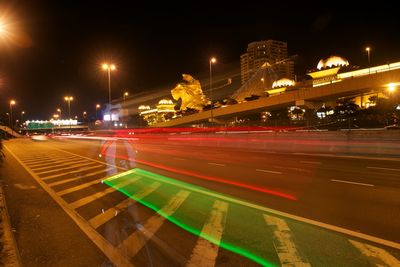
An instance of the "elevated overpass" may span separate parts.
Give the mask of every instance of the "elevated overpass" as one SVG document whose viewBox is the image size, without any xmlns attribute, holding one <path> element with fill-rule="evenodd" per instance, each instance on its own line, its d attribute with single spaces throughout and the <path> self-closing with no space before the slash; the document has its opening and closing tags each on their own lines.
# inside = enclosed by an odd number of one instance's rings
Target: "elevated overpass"
<svg viewBox="0 0 400 267">
<path fill-rule="evenodd" d="M 20 133 L 19 135 L 15 130 L 13 130 L 10 128 L 6 126 L 0 125 L 0 131 L 2 131 L 14 137 L 21 137 Z"/>
<path fill-rule="evenodd" d="M 310 85 L 306 87 L 267 97 L 262 97 L 256 100 L 213 109 L 213 116 L 216 120 L 240 115 L 243 115 L 295 105 L 299 106 L 316 107 L 320 106 L 323 102 L 334 101 L 341 97 L 347 97 L 386 90 L 390 84 L 400 87 L 400 62 L 391 64 L 364 69 L 338 74 L 337 79 L 321 85 L 315 86 Z M 164 122 L 151 126 L 153 127 L 168 127 L 208 121 L 211 116 L 211 110 L 205 111 Z"/>
</svg>

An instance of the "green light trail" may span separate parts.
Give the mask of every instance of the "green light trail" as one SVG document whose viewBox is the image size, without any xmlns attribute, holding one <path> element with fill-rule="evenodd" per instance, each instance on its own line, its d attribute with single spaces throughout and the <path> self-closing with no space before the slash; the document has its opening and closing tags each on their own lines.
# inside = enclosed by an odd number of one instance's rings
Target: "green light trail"
<svg viewBox="0 0 400 267">
<path fill-rule="evenodd" d="M 158 207 L 153 203 L 137 197 L 124 188 L 118 188 L 117 185 L 126 179 L 130 179 L 131 175 L 139 176 L 142 178 L 149 178 L 167 184 L 185 188 L 191 190 L 194 192 L 207 192 L 212 194 L 213 195 L 219 194 L 207 189 L 170 178 L 137 168 L 137 169 L 130 170 L 105 179 L 104 183 L 114 188 L 122 193 L 156 212 L 171 222 L 190 233 L 201 237 L 218 246 L 235 253 L 243 256 L 261 265 L 270 267 L 275 266 L 264 259 L 245 248 L 222 240 L 217 240 L 211 236 L 202 233 L 201 229 L 189 226 L 183 219 L 179 219 L 174 216 L 175 213 L 168 215 L 162 212 L 160 207 Z M 210 194 L 205 194 L 209 196 Z"/>
</svg>

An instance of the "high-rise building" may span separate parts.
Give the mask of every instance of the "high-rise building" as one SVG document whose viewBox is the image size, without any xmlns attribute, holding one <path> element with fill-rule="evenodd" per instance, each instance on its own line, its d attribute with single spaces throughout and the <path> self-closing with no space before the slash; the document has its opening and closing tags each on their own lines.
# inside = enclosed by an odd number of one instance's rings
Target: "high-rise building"
<svg viewBox="0 0 400 267">
<path fill-rule="evenodd" d="M 285 42 L 273 40 L 267 40 L 265 41 L 252 42 L 248 45 L 246 53 L 241 55 L 241 80 L 242 84 L 249 80 L 252 76 L 263 64 L 267 62 L 274 67 L 272 69 L 276 75 L 276 79 L 285 78 L 293 79 L 294 75 L 294 62 L 290 60 L 285 61 L 285 64 L 275 64 L 275 63 L 288 58 L 288 52 L 287 43 Z"/>
</svg>

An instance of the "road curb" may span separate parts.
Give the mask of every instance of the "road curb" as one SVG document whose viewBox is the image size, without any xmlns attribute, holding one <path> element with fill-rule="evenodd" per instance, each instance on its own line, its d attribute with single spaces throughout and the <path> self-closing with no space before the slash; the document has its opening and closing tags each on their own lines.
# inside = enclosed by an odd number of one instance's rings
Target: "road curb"
<svg viewBox="0 0 400 267">
<path fill-rule="evenodd" d="M 16 241 L 12 232 L 11 227 L 10 219 L 5 200 L 5 196 L 3 188 L 3 184 L 0 180 L 0 230 L 3 229 L 0 232 L 0 243 L 3 242 L 2 248 L 0 251 L 0 265 L 4 264 L 4 266 L 17 267 L 22 267 L 21 259 L 20 256 Z"/>
</svg>

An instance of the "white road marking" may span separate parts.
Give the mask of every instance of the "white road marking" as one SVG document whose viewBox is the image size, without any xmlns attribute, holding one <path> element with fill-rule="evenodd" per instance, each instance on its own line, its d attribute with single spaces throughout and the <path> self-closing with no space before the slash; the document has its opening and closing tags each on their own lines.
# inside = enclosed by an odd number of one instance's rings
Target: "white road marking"
<svg viewBox="0 0 400 267">
<path fill-rule="evenodd" d="M 261 211 L 279 216 L 284 217 L 301 222 L 316 226 L 333 231 L 373 242 L 387 246 L 397 249 L 400 249 L 400 243 L 395 242 L 366 234 L 354 231 L 348 229 L 314 220 L 299 216 L 280 211 L 255 204 L 216 193 L 192 187 L 188 185 L 183 184 L 172 181 L 160 179 L 152 176 L 144 176 L 147 178 L 169 184 L 192 191 L 192 192 L 196 192 L 226 201 L 232 203 L 255 209 Z"/>
<path fill-rule="evenodd" d="M 269 173 L 276 174 L 282 174 L 282 172 L 273 171 L 269 170 L 260 169 L 256 169 L 256 171 L 261 172 Z"/>
<path fill-rule="evenodd" d="M 377 247 L 367 244 L 358 242 L 353 240 L 349 240 L 351 244 L 357 248 L 361 253 L 368 257 L 370 265 L 394 267 L 395 266 L 399 267 L 400 265 L 400 261 L 390 254 L 387 251 Z M 387 265 L 382 265 L 382 263 L 384 263 Z"/>
<path fill-rule="evenodd" d="M 61 173 L 49 176 L 46 176 L 42 178 L 43 181 L 47 180 L 62 176 L 67 175 L 79 173 L 87 170 L 94 169 L 101 167 L 105 167 L 101 165 L 93 165 L 95 166 L 91 166 L 72 171 L 69 171 L 65 173 Z M 104 171 L 114 168 L 108 168 L 105 170 L 101 170 Z"/>
<path fill-rule="evenodd" d="M 128 198 L 123 201 L 114 207 L 108 209 L 102 213 L 101 213 L 89 220 L 89 223 L 95 228 L 97 228 L 105 223 L 118 214 L 118 212 L 126 208 L 137 201 L 131 198 Z M 148 195 L 158 188 L 158 187 L 162 184 L 158 182 L 154 182 L 149 186 L 138 192 L 134 194 L 134 198 L 137 199 L 141 199 Z"/>
<path fill-rule="evenodd" d="M 62 180 L 61 181 L 57 181 L 52 183 L 48 183 L 48 187 L 49 185 L 50 187 L 66 183 L 73 181 L 79 180 L 88 177 L 102 173 L 108 173 L 106 172 L 112 168 L 109 168 L 105 170 L 102 170 L 90 173 L 76 177 Z"/>
<path fill-rule="evenodd" d="M 157 230 L 161 227 L 165 220 L 165 216 L 169 216 L 173 214 L 180 206 L 186 199 L 189 196 L 190 192 L 185 190 L 181 190 L 170 200 L 168 204 L 159 210 L 158 213 L 162 214 L 163 216 L 156 214 L 152 216 L 147 220 L 146 224 L 138 229 L 128 237 L 119 245 L 119 249 L 126 251 L 126 255 L 130 258 L 132 258 L 138 253 L 148 240 L 152 238 Z"/>
<path fill-rule="evenodd" d="M 62 196 L 66 194 L 74 192 L 91 186 L 92 185 L 98 184 L 101 183 L 101 180 L 97 180 L 99 179 L 91 181 L 78 185 L 78 186 L 71 187 L 61 191 L 56 192 L 57 195 Z"/>
<path fill-rule="evenodd" d="M 335 182 L 344 183 L 358 185 L 366 186 L 371 187 L 376 186 L 372 184 L 362 183 L 355 182 L 343 180 L 331 179 L 330 180 L 330 181 Z"/>
<path fill-rule="evenodd" d="M 290 229 L 285 221 L 277 217 L 267 215 L 263 214 L 265 221 L 269 226 L 273 227 L 273 240 L 274 246 L 280 260 L 282 266 L 297 266 L 302 267 L 311 266 L 305 258 L 304 256 L 300 255 L 297 249 L 293 239 L 292 234 Z"/>
<path fill-rule="evenodd" d="M 34 172 L 37 173 L 39 175 L 41 175 L 49 173 L 57 172 L 62 171 L 79 167 L 87 166 L 95 164 L 98 164 L 95 162 L 92 162 L 88 163 L 83 163 L 70 165 L 66 167 L 58 168 L 56 166 L 51 170 L 38 172 Z"/>
<path fill-rule="evenodd" d="M 90 162 L 88 160 L 76 159 L 77 160 L 67 161 L 63 161 L 55 162 L 50 165 L 46 164 L 46 166 L 43 166 L 43 165 L 32 167 L 34 166 L 29 166 L 33 171 L 38 172 L 43 171 L 41 170 L 51 169 L 55 167 L 72 166 L 75 164 L 81 163 L 83 163 L 81 164 Z"/>
<path fill-rule="evenodd" d="M 134 177 L 134 178 L 124 181 L 118 184 L 114 187 L 108 187 L 107 189 L 103 190 L 91 195 L 80 199 L 74 202 L 69 204 L 70 208 L 72 209 L 76 209 L 89 203 L 104 196 L 113 192 L 123 187 L 140 179 L 140 177 Z"/>
<path fill-rule="evenodd" d="M 217 256 L 218 255 L 219 245 L 226 221 L 227 212 L 228 208 L 228 203 L 219 200 L 215 200 L 210 216 L 207 222 L 203 227 L 200 236 L 204 235 L 212 240 L 212 243 L 208 240 L 201 237 L 199 238 L 195 247 L 192 252 L 190 259 L 186 266 L 194 267 L 199 266 L 210 267 L 214 267 Z"/>
<path fill-rule="evenodd" d="M 396 171 L 400 171 L 400 169 L 392 168 L 377 167 L 367 167 L 368 169 L 372 169 L 385 170 Z"/>
<path fill-rule="evenodd" d="M 31 171 L 29 167 L 22 162 L 8 147 L 9 146 L 4 146 L 5 148 L 21 165 L 42 187 L 60 206 L 70 217 L 79 227 L 96 245 L 111 261 L 115 266 L 129 266 L 133 267 L 134 266 L 125 256 L 122 251 L 117 248 L 113 246 L 102 236 L 86 221 L 79 215 L 74 211 L 70 209 L 67 202 L 60 197 L 58 197 L 52 189 L 46 185 L 38 175 Z"/>
<path fill-rule="evenodd" d="M 224 167 L 227 165 L 218 163 L 208 162 L 210 163 L 206 163 L 210 165 L 220 166 L 224 166 Z"/>
<path fill-rule="evenodd" d="M 321 164 L 321 162 L 313 161 L 300 161 L 300 163 L 313 164 Z"/>
</svg>

